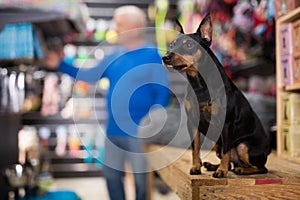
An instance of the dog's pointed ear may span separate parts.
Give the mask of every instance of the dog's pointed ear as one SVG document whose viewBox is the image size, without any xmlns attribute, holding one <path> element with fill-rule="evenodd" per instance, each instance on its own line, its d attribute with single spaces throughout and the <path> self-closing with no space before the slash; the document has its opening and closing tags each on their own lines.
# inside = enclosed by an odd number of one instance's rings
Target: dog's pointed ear
<svg viewBox="0 0 300 200">
<path fill-rule="evenodd" d="M 212 31 L 213 31 L 211 19 L 210 14 L 209 12 L 201 22 L 197 30 L 197 33 L 200 34 L 201 38 L 205 41 L 208 46 L 210 46 L 212 41 Z"/>
<path fill-rule="evenodd" d="M 178 19 L 175 20 L 176 22 L 175 30 L 183 34 L 184 34 L 183 28 Z"/>
</svg>

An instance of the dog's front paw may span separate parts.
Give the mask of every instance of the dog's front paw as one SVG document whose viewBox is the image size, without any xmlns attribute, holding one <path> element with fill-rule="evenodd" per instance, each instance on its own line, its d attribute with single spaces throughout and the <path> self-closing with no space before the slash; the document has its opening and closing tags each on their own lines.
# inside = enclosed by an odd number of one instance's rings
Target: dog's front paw
<svg viewBox="0 0 300 200">
<path fill-rule="evenodd" d="M 201 173 L 201 165 L 197 165 L 193 166 L 190 170 L 190 175 L 200 175 Z"/>
<path fill-rule="evenodd" d="M 215 178 L 223 178 L 227 176 L 228 170 L 218 169 L 213 173 L 212 177 L 213 176 Z"/>
</svg>

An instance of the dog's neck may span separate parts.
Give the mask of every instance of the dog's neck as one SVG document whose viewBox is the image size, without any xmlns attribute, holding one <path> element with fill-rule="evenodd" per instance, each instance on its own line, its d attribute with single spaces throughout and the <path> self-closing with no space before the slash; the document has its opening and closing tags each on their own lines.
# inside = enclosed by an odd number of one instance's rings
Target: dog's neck
<svg viewBox="0 0 300 200">
<path fill-rule="evenodd" d="M 222 66 L 213 53 L 209 52 L 206 56 L 199 60 L 194 67 L 197 69 L 192 72 L 194 73 L 186 72 L 187 78 L 192 89 L 197 96 L 199 102 L 208 102 L 219 98 L 222 99 L 226 93 L 230 91 L 230 87 L 227 87 L 230 85 L 234 87 L 232 82 L 226 74 Z"/>
<path fill-rule="evenodd" d="M 224 84 L 226 90 L 231 89 L 225 86 L 232 85 L 232 83 L 231 79 L 227 76 L 225 71 L 222 65 L 217 58 L 213 52 L 208 48 L 206 51 L 205 56 L 200 59 L 197 63 L 195 67 L 198 71 L 197 75 L 197 79 L 199 79 L 199 82 L 203 83 L 203 82 L 208 86 L 216 86 L 216 78 L 220 77 L 223 80 L 219 80 Z"/>
<path fill-rule="evenodd" d="M 207 56 L 203 56 L 205 57 L 201 57 L 195 64 L 194 62 L 193 70 L 187 71 L 186 74 L 189 81 L 193 89 L 197 89 L 198 90 L 199 88 L 203 89 L 207 89 L 207 84 L 209 84 L 210 80 L 213 80 L 213 77 L 212 70 L 209 70 L 213 67 L 212 64 L 213 64 L 211 59 L 207 59 Z"/>
<path fill-rule="evenodd" d="M 225 85 L 225 86 L 229 85 L 233 85 L 235 88 L 235 86 L 232 81 L 227 75 L 223 66 L 213 52 L 209 49 L 208 52 L 215 66 L 219 71 Z M 228 87 L 227 89 L 229 89 Z"/>
<path fill-rule="evenodd" d="M 193 74 L 187 72 L 187 77 L 189 82 L 191 86 L 194 90 L 204 89 L 208 87 L 207 86 L 203 78 L 200 74 L 199 72 L 193 72 Z"/>
<path fill-rule="evenodd" d="M 190 86 L 188 90 L 187 95 L 196 95 L 198 103 L 199 102 L 206 103 L 211 101 L 211 99 L 208 88 L 203 78 L 200 74 L 198 71 L 197 76 L 192 76 L 187 73 L 187 78 L 189 82 L 189 86 Z"/>
</svg>

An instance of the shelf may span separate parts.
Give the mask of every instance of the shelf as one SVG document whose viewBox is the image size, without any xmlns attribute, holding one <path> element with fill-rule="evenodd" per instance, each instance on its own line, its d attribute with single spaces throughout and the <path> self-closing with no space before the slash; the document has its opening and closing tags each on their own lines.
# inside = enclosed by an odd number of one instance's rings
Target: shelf
<svg viewBox="0 0 300 200">
<path fill-rule="evenodd" d="M 283 142 L 282 135 L 282 129 L 283 125 L 282 121 L 284 113 L 284 107 L 282 101 L 282 96 L 283 96 L 285 92 L 293 92 L 300 93 L 300 84 L 296 84 L 285 86 L 284 86 L 282 78 L 281 58 L 280 39 L 280 26 L 297 20 L 300 19 L 300 7 L 298 7 L 298 8 L 279 18 L 276 22 L 276 65 L 277 97 L 277 106 L 276 110 L 277 114 L 276 119 L 277 117 L 277 153 L 278 155 L 286 160 L 295 162 L 300 165 L 300 157 L 294 157 L 286 155 L 283 154 L 282 147 Z"/>
<path fill-rule="evenodd" d="M 51 144 L 53 145 L 49 145 L 48 153 L 47 154 L 51 161 L 50 171 L 53 176 L 56 177 L 89 177 L 102 176 L 102 170 L 99 164 L 95 164 L 98 162 L 96 157 L 94 156 L 97 155 L 98 151 L 94 149 L 92 150 L 86 150 L 81 144 L 80 149 L 76 150 L 76 156 L 70 154 L 70 150 L 68 144 L 66 147 L 66 154 L 62 156 L 58 156 L 55 151 L 56 143 L 55 145 Z M 85 160 L 88 155 L 88 151 L 93 154 L 92 158 L 89 158 L 89 163 Z"/>
<path fill-rule="evenodd" d="M 81 31 L 78 25 L 74 21 L 70 19 L 64 14 L 59 12 L 51 11 L 44 11 L 36 9 L 17 8 L 7 7 L 0 7 L 0 31 L 6 24 L 13 23 L 32 23 L 39 27 L 43 33 L 44 37 L 53 36 L 61 36 L 69 34 L 74 31 L 79 32 Z"/>
<path fill-rule="evenodd" d="M 300 83 L 292 85 L 289 85 L 285 87 L 285 91 L 300 91 Z"/>
<path fill-rule="evenodd" d="M 87 5 L 90 16 L 91 17 L 95 19 L 104 19 L 109 20 L 113 17 L 114 9 L 116 8 L 124 5 L 124 2 L 123 2 L 119 0 L 100 0 L 102 1 L 96 0 L 83 0 L 83 2 Z M 148 6 L 155 3 L 155 1 L 153 0 L 146 0 L 142 1 L 138 0 L 127 0 L 126 3 L 128 5 L 135 5 L 144 10 L 145 13 L 147 13 Z M 170 12 L 175 13 L 176 13 L 178 0 L 169 0 L 169 8 Z"/>
<path fill-rule="evenodd" d="M 279 18 L 276 23 L 280 24 L 283 23 L 291 22 L 297 19 L 298 17 L 299 19 L 300 7 L 299 7 L 294 10 Z"/>
<path fill-rule="evenodd" d="M 97 155 L 98 154 L 97 150 L 93 149 L 94 150 L 87 150 L 83 148 L 79 150 L 76 150 L 78 155 L 76 157 L 70 156 L 72 155 L 67 154 L 63 156 L 59 156 L 55 153 L 54 146 L 52 151 L 50 147 L 48 154 L 51 158 L 52 165 L 53 164 L 65 164 L 69 163 L 70 164 L 79 163 L 83 163 L 86 158 L 90 152 L 91 154 L 92 152 L 93 156 L 92 160 L 96 160 L 95 156 L 93 155 Z M 67 146 L 66 148 L 68 148 Z"/>
<path fill-rule="evenodd" d="M 41 126 L 45 126 L 51 129 L 51 134 L 48 140 L 48 152 L 44 155 L 50 159 L 50 171 L 52 175 L 56 178 L 71 177 L 97 177 L 102 176 L 102 170 L 96 163 L 97 161 L 95 157 L 98 152 L 95 148 L 87 150 L 82 142 L 81 138 L 84 133 L 80 132 L 78 136 L 78 141 L 80 141 L 78 148 L 79 149 L 73 150 L 77 153 L 72 154 L 72 150 L 68 142 L 65 147 L 65 154 L 60 156 L 56 154 L 57 139 L 55 131 L 57 125 L 63 125 L 82 124 L 86 125 L 103 124 L 105 123 L 106 118 L 100 119 L 99 120 L 95 119 L 64 119 L 58 114 L 46 117 L 41 115 L 39 112 L 30 112 L 22 115 L 22 125 L 33 125 L 37 128 Z M 85 158 L 88 156 L 88 153 L 92 153 L 92 157 L 91 162 L 86 162 Z"/>
<path fill-rule="evenodd" d="M 282 154 L 281 153 L 280 157 L 288 161 L 293 163 L 298 164 L 300 165 L 300 157 L 294 157 Z"/>
<path fill-rule="evenodd" d="M 66 118 L 68 119 L 63 118 L 58 114 L 51 116 L 46 116 L 48 117 L 43 116 L 38 112 L 29 112 L 31 113 L 26 113 L 22 115 L 22 123 L 25 125 L 36 125 L 43 124 L 47 125 L 54 124 L 61 124 L 59 125 L 66 124 L 104 124 L 106 120 L 102 119 L 89 119 L 91 118 L 84 119 L 80 119 Z"/>
<path fill-rule="evenodd" d="M 300 191 L 300 169 L 298 163 L 292 162 L 276 155 L 277 154 L 271 153 L 268 158 L 266 166 L 270 172 L 266 174 L 244 175 L 240 176 L 235 174 L 231 171 L 228 172 L 228 178 L 212 178 L 212 172 L 208 171 L 203 168 L 201 175 L 190 175 L 189 170 L 192 164 L 192 151 L 169 146 L 149 145 L 146 149 L 147 155 L 147 159 L 151 169 L 156 171 L 164 181 L 177 194 L 180 199 L 189 199 L 193 200 L 204 199 L 280 199 L 299 199 Z M 220 161 L 217 157 L 214 151 L 202 151 L 203 161 L 208 161 L 214 163 L 219 163 Z"/>
<path fill-rule="evenodd" d="M 78 163 L 74 163 L 72 164 L 52 164 L 51 167 L 52 170 L 51 171 L 54 177 L 56 178 L 75 177 L 93 177 L 102 176 L 102 171 L 100 167 L 99 167 L 95 164 Z"/>
</svg>

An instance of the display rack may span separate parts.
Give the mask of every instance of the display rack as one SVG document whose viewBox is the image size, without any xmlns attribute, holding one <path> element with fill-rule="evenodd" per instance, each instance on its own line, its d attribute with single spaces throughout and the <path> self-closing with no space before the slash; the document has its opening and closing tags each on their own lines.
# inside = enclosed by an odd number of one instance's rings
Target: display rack
<svg viewBox="0 0 300 200">
<path fill-rule="evenodd" d="M 113 12 L 116 7 L 123 6 L 125 2 L 118 0 L 100 0 L 102 1 L 96 0 L 83 0 L 83 1 L 87 6 L 89 10 L 90 16 L 91 18 L 98 19 L 104 19 L 111 20 L 113 16 Z M 126 3 L 128 5 L 135 5 L 144 10 L 145 14 L 147 11 L 149 4 L 152 4 L 156 1 L 152 0 L 146 0 L 142 1 L 138 0 L 127 0 Z M 169 0 L 169 9 L 173 11 L 171 12 L 176 12 L 177 8 L 177 4 L 178 0 Z"/>
<path fill-rule="evenodd" d="M 57 26 L 56 30 L 49 32 L 43 29 L 43 33 L 47 36 L 54 35 L 66 34 L 70 31 L 76 31 L 71 23 L 64 15 L 58 13 L 52 12 L 48 12 L 46 13 L 41 11 L 29 9 L 14 8 L 4 7 L 0 6 L 0 32 L 6 24 L 17 23 L 32 23 L 36 25 L 38 24 L 45 27 L 45 24 L 53 23 L 57 23 L 61 26 Z M 0 110 L 0 124 L 1 132 L 0 136 L 1 142 L 0 149 L 2 153 L 0 157 L 2 158 L 0 166 L 1 174 L 3 171 L 3 169 L 9 166 L 18 162 L 18 156 L 19 152 L 18 147 L 18 132 L 22 127 L 21 113 L 16 113 L 8 112 L 5 110 Z M 2 173 L 0 180 L 0 193 L 2 198 L 8 197 L 9 188 L 6 181 Z M 10 68 L 10 65 L 3 64 L 3 60 L 1 60 L 1 68 L 9 66 Z M 10 60 L 9 63 L 16 63 L 16 60 Z M 20 59 L 18 63 L 26 60 Z M 65 28 L 58 28 L 63 27 Z"/>
<path fill-rule="evenodd" d="M 96 156 L 99 152 L 94 148 L 90 151 L 85 148 L 85 144 L 81 141 L 82 139 L 80 135 L 84 136 L 85 133 L 80 132 L 80 131 L 76 134 L 80 143 L 79 149 L 76 150 L 76 156 L 72 156 L 69 143 L 66 143 L 66 153 L 60 156 L 56 154 L 55 149 L 58 143 L 58 139 L 55 131 L 56 127 L 60 125 L 67 126 L 76 124 L 76 126 L 84 125 L 87 126 L 99 125 L 103 126 L 106 122 L 106 118 L 103 114 L 105 111 L 105 105 L 102 104 L 101 107 L 95 108 L 96 117 L 91 117 L 84 119 L 67 118 L 67 119 L 61 117 L 60 113 L 50 116 L 43 116 L 38 112 L 34 112 L 26 113 L 22 115 L 22 125 L 28 125 L 33 126 L 38 129 L 42 127 L 46 127 L 51 130 L 51 134 L 49 140 L 49 145 L 48 150 L 46 155 L 50 161 L 50 171 L 52 175 L 56 178 L 67 177 L 89 177 L 102 176 L 102 172 L 101 167 L 97 166 Z M 91 154 L 91 158 L 90 162 L 86 162 L 85 160 L 88 154 Z M 105 102 L 98 100 L 105 98 L 97 96 L 97 102 Z"/>
<path fill-rule="evenodd" d="M 0 127 L 4 127 L 4 131 L 1 135 L 7 139 L 2 141 L 9 141 L 13 139 L 14 143 L 4 143 L 1 146 L 2 152 L 10 152 L 13 159 L 13 161 L 7 159 L 1 163 L 1 169 L 11 164 L 18 162 L 18 148 L 17 133 L 22 127 L 22 125 L 29 125 L 37 127 L 43 126 L 47 126 L 51 127 L 51 135 L 49 149 L 49 154 L 51 162 L 51 171 L 55 177 L 65 177 L 88 176 L 101 176 L 101 169 L 93 163 L 85 163 L 84 159 L 87 152 L 81 144 L 79 151 L 79 157 L 76 158 L 68 155 L 61 157 L 57 156 L 54 151 L 56 144 L 56 135 L 54 132 L 56 126 L 63 124 L 65 125 L 74 124 L 74 119 L 64 119 L 58 115 L 47 117 L 41 116 L 40 112 L 31 112 L 23 114 L 5 113 L 5 117 L 8 119 L 15 118 L 11 123 L 5 123 L 5 120 L 1 120 Z M 80 26 L 77 21 L 72 20 L 64 13 L 53 11 L 47 11 L 31 8 L 9 7 L 4 7 L 0 6 L 0 32 L 6 24 L 25 23 L 30 23 L 37 27 L 41 32 L 44 39 L 54 37 L 64 38 L 67 35 L 72 35 L 81 31 Z M 103 124 L 106 119 L 82 119 L 75 121 L 79 124 L 85 124 L 89 125 L 96 124 Z M 8 61 L 12 63 L 20 63 L 23 59 L 16 58 Z M 4 183 L 1 178 L 1 189 Z M 17 118 L 13 116 L 18 116 Z"/>
<path fill-rule="evenodd" d="M 192 161 L 192 150 L 187 150 L 170 146 L 150 145 L 146 149 L 147 152 L 146 156 L 149 164 L 152 169 L 158 169 L 156 171 L 165 183 L 177 194 L 180 199 L 185 200 L 223 199 L 299 199 L 300 193 L 300 171 L 298 163 L 287 161 L 283 158 L 279 157 L 272 153 L 269 157 L 266 167 L 268 168 L 269 172 L 265 174 L 244 175 L 240 176 L 235 174 L 231 171 L 228 172 L 228 178 L 215 178 L 212 176 L 213 172 L 203 169 L 201 175 L 190 175 L 189 171 Z M 214 151 L 201 151 L 204 160 L 207 160 L 213 163 L 218 163 L 220 162 Z M 151 186 L 150 184 L 149 190 L 151 190 Z"/>
<path fill-rule="evenodd" d="M 20 115 L 18 114 L 10 114 L 8 115 L 4 113 L 0 113 L 0 131 L 1 129 L 0 136 L 0 170 L 4 169 L 4 168 L 17 162 L 18 160 L 18 138 L 17 133 L 18 131 L 21 127 L 20 119 Z M 8 190 L 9 188 L 4 177 L 1 173 L 0 182 L 0 193 L 1 195 L 5 194 Z"/>
<path fill-rule="evenodd" d="M 37 9 L 22 8 L 12 7 L 0 7 L 0 19 L 1 17 L 0 26 L 0 31 L 4 25 L 12 23 L 32 23 L 39 27 L 43 33 L 45 37 L 52 36 L 60 36 L 69 34 L 73 31 L 77 31 L 77 32 L 81 31 L 79 27 L 76 22 L 70 19 L 64 14 L 59 12 L 51 11 L 44 11 Z"/>
<path fill-rule="evenodd" d="M 281 17 L 276 21 L 276 68 L 277 90 L 277 99 L 276 97 L 277 105 L 277 153 L 278 155 L 293 161 L 300 163 L 300 157 L 294 157 L 287 155 L 286 156 L 283 152 L 282 145 L 284 141 L 282 141 L 282 137 L 283 131 L 282 132 L 283 125 L 283 121 L 282 121 L 284 113 L 284 108 L 282 103 L 282 99 L 283 95 L 287 92 L 293 93 L 300 94 L 300 84 L 284 85 L 282 75 L 283 75 L 282 68 L 281 60 L 283 55 L 282 56 L 280 45 L 280 27 L 286 24 L 291 22 L 295 22 L 296 20 L 300 19 L 300 7 L 296 8 L 296 9 Z"/>
</svg>

